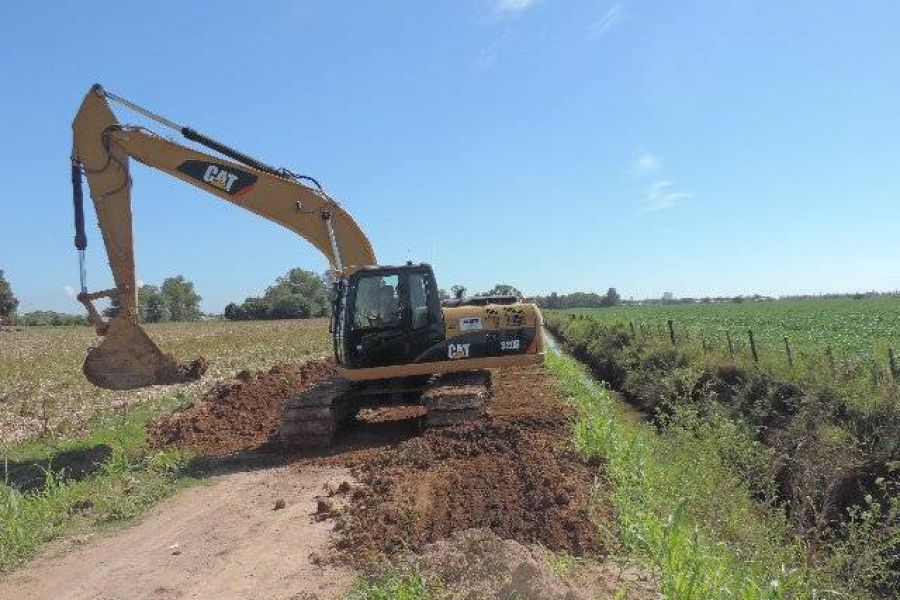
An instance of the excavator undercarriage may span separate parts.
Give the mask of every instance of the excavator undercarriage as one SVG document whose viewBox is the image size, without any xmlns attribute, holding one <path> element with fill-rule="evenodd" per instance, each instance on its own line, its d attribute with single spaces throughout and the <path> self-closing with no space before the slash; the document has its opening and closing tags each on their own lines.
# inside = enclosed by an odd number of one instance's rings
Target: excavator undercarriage
<svg viewBox="0 0 900 600">
<path fill-rule="evenodd" d="M 491 374 L 486 370 L 479 370 L 383 381 L 352 383 L 338 376 L 331 378 L 288 401 L 283 408 L 279 428 L 279 439 L 284 447 L 296 449 L 326 447 L 332 443 L 342 427 L 362 410 L 386 406 L 420 404 L 425 407 L 425 425 L 429 427 L 443 427 L 474 419 L 482 415 L 490 394 Z"/>
</svg>

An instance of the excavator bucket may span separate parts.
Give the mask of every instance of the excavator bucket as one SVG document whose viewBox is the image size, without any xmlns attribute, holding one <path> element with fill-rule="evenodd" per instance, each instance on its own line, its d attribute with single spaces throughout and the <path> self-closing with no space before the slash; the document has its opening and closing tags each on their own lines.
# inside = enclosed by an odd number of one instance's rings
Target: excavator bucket
<svg viewBox="0 0 900 600">
<path fill-rule="evenodd" d="M 127 390 L 150 386 L 183 383 L 199 379 L 207 369 L 208 363 L 204 358 L 199 358 L 188 364 L 179 364 L 170 356 L 162 352 L 141 327 L 123 316 L 118 316 L 110 321 L 100 345 L 90 349 L 83 365 L 83 371 L 87 379 L 93 384 L 99 387 L 112 390 Z"/>
</svg>

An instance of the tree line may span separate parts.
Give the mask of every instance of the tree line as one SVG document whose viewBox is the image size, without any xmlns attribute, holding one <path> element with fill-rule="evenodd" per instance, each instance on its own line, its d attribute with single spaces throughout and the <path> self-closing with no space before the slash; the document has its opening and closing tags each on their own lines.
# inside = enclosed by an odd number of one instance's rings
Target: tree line
<svg viewBox="0 0 900 600">
<path fill-rule="evenodd" d="M 166 278 L 160 286 L 148 284 L 141 285 L 138 289 L 138 314 L 140 322 L 147 323 L 174 322 L 189 322 L 198 320 L 204 315 L 200 309 L 201 296 L 196 292 L 194 283 L 179 275 L 172 277 Z M 102 312 L 108 318 L 116 317 L 122 309 L 118 298 L 113 297 L 109 306 Z"/>
<path fill-rule="evenodd" d="M 225 319 L 234 320 L 286 319 L 324 317 L 330 313 L 330 307 L 327 278 L 314 272 L 294 267 L 270 285 L 261 296 L 248 297 L 241 303 L 230 303 L 225 307 L 224 314 Z"/>
<path fill-rule="evenodd" d="M 555 309 L 582 308 L 592 308 L 611 307 L 619 305 L 622 300 L 616 288 L 610 287 L 604 296 L 593 292 L 575 292 L 567 294 L 560 294 L 553 292 L 546 296 L 536 296 L 529 299 L 536 303 L 540 308 Z"/>
</svg>

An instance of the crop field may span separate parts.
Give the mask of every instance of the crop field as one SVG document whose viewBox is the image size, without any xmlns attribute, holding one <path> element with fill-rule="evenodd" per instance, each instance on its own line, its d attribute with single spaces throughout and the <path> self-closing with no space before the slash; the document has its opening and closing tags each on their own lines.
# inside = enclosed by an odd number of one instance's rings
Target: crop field
<svg viewBox="0 0 900 600">
<path fill-rule="evenodd" d="M 577 309 L 559 312 L 588 316 L 604 324 L 633 325 L 638 334 L 665 339 L 669 336 L 667 320 L 672 319 L 677 342 L 703 347 L 708 351 L 729 352 L 728 339 L 729 334 L 737 360 L 749 360 L 751 356 L 748 331 L 752 329 L 760 362 L 773 370 L 783 371 L 789 367 L 785 343 L 787 339 L 797 371 L 807 377 L 827 377 L 831 367 L 829 353 L 834 357 L 834 369 L 846 378 L 864 375 L 871 378 L 873 368 L 880 378 L 889 370 L 889 349 L 900 350 L 900 297 L 850 299 L 796 300 L 657 306 L 631 306 L 602 309 Z"/>
<path fill-rule="evenodd" d="M 173 388 L 157 387 L 125 392 L 101 390 L 89 384 L 80 371 L 86 349 L 99 340 L 90 327 L 27 327 L 0 333 L 0 443 L 18 442 L 44 433 L 72 436 L 80 432 L 91 419 L 99 415 L 122 411 L 174 393 Z M 234 376 L 238 371 L 268 368 L 278 362 L 291 362 L 327 354 L 330 344 L 326 319 L 250 322 L 209 322 L 147 325 L 146 329 L 162 350 L 182 360 L 203 356 L 211 362 L 208 374 L 199 382 L 177 387 L 177 392 L 185 402 L 197 399 L 216 381 Z"/>
</svg>

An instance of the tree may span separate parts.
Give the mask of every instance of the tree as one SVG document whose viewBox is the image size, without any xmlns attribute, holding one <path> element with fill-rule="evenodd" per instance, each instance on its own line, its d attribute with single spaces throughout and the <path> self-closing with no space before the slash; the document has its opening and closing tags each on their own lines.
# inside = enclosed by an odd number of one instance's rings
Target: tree
<svg viewBox="0 0 900 600">
<path fill-rule="evenodd" d="M 4 275 L 4 271 L 0 268 L 0 322 L 10 321 L 15 314 L 19 302 L 14 294 L 10 285 Z"/>
<path fill-rule="evenodd" d="M 455 299 L 459 299 L 463 298 L 467 290 L 466 286 L 458 285 L 459 284 L 451 286 L 451 293 Z"/>
<path fill-rule="evenodd" d="M 620 303 L 621 299 L 617 291 L 614 287 L 610 287 L 607 292 L 603 299 L 603 305 L 609 307 L 618 305 Z"/>
<path fill-rule="evenodd" d="M 110 302 L 109 306 L 102 311 L 102 314 L 109 319 L 116 317 L 121 311 L 121 304 L 118 295 L 114 295 L 110 297 Z"/>
<path fill-rule="evenodd" d="M 89 324 L 85 315 L 75 315 L 50 311 L 34 311 L 17 316 L 16 323 L 27 326 L 60 326 L 83 325 Z"/>
<path fill-rule="evenodd" d="M 170 319 L 174 321 L 197 321 L 201 315 L 199 303 L 202 298 L 196 293 L 193 283 L 180 276 L 171 277 L 164 280 L 160 290 Z"/>
<path fill-rule="evenodd" d="M 329 311 L 328 290 L 325 280 L 318 274 L 298 268 L 293 268 L 284 276 L 277 278 L 275 284 L 267 288 L 264 297 L 269 303 L 273 318 L 294 318 L 319 317 L 326 316 Z M 297 317 L 275 316 L 286 312 L 290 313 L 303 312 L 303 316 Z"/>
<path fill-rule="evenodd" d="M 224 317 L 229 320 L 244 320 L 248 318 L 246 312 L 242 306 L 235 303 L 229 303 L 224 310 Z"/>
<path fill-rule="evenodd" d="M 299 295 L 294 294 L 292 295 L 286 295 L 276 300 L 271 306 L 268 317 L 272 318 L 279 319 L 306 318 L 311 317 L 312 307 L 311 302 L 307 299 Z"/>
<path fill-rule="evenodd" d="M 444 289 L 439 287 L 438 292 L 438 296 L 439 300 L 446 300 L 451 298 L 450 294 Z"/>
<path fill-rule="evenodd" d="M 480 295 L 485 296 L 514 296 L 520 299 L 524 296 L 523 295 L 520 290 L 509 284 L 496 284 L 492 289 Z"/>
<path fill-rule="evenodd" d="M 562 302 L 560 297 L 557 292 L 552 292 L 546 300 L 546 308 L 555 309 L 563 307 Z"/>
<path fill-rule="evenodd" d="M 165 298 L 158 287 L 148 284 L 140 287 L 138 291 L 138 305 L 140 320 L 147 323 L 155 323 L 169 321 L 168 307 Z"/>
<path fill-rule="evenodd" d="M 269 317 L 269 303 L 264 298 L 256 297 L 250 297 L 244 300 L 242 307 L 246 319 L 254 320 L 265 319 Z"/>
</svg>

